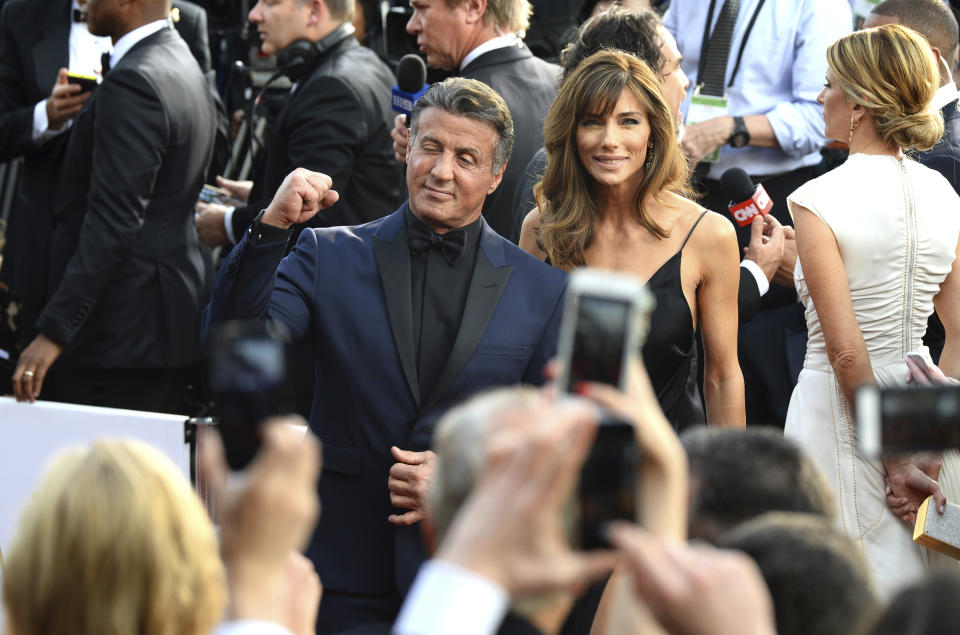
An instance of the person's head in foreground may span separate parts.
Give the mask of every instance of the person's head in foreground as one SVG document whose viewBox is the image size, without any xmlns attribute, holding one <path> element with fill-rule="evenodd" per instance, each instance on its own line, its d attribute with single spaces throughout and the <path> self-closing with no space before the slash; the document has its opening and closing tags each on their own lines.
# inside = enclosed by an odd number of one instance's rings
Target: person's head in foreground
<svg viewBox="0 0 960 635">
<path fill-rule="evenodd" d="M 688 170 L 686 160 L 676 141 L 676 126 L 671 107 L 663 96 L 660 78 L 648 64 L 637 57 L 620 51 L 606 50 L 594 54 L 582 61 L 562 83 L 544 124 L 545 145 L 548 161 L 544 176 L 534 192 L 542 215 L 537 238 L 555 266 L 566 269 L 584 265 L 586 248 L 591 244 L 601 211 L 597 201 L 607 193 L 626 192 L 633 201 L 640 224 L 659 238 L 668 235 L 646 213 L 644 200 L 665 190 L 680 193 L 685 192 Z"/>
<path fill-rule="evenodd" d="M 915 31 L 900 25 L 886 25 L 881 27 L 856 31 L 834 42 L 827 50 L 828 67 L 825 86 L 817 100 L 822 104 L 827 137 L 850 144 L 852 152 L 891 150 L 929 150 L 939 141 L 944 129 L 942 114 L 930 108 L 930 103 L 940 84 L 940 78 L 932 51 L 927 41 Z"/>
<path fill-rule="evenodd" d="M 488 450 L 495 437 L 511 434 L 510 427 L 523 426 L 549 412 L 550 405 L 538 390 L 528 387 L 498 389 L 484 393 L 449 411 L 439 422 L 435 432 L 433 445 L 437 455 L 436 472 L 429 491 L 428 522 L 438 544 L 446 536 L 458 512 L 483 475 Z M 546 633 L 557 632 L 572 604 L 573 598 L 569 593 L 556 592 L 547 594 L 537 594 L 516 601 L 513 607 L 514 613 L 530 621 Z M 570 535 L 548 536 L 548 540 L 568 540 Z"/>
<path fill-rule="evenodd" d="M 65 450 L 52 462 L 23 514 L 5 566 L 3 597 L 10 635 L 37 635 L 51 633 L 80 633 L 94 635 L 198 635 L 208 633 L 222 616 L 227 598 L 224 568 L 218 554 L 217 538 L 206 513 L 187 481 L 167 458 L 142 442 L 130 440 L 101 440 L 86 449 Z"/>
<path fill-rule="evenodd" d="M 780 431 L 757 427 L 738 430 L 700 427 L 688 430 L 680 437 L 687 454 L 690 473 L 689 537 L 715 542 L 720 535 L 738 524 L 772 511 L 810 513 L 829 519 L 833 518 L 835 505 L 832 492 L 823 473 L 795 442 L 783 436 Z"/>
<path fill-rule="evenodd" d="M 960 604 L 957 600 L 960 596 L 960 574 L 950 569 L 933 573 L 904 589 L 894 597 L 884 611 L 866 632 L 870 635 L 950 635 L 955 632 L 960 621 Z"/>
<path fill-rule="evenodd" d="M 829 521 L 817 515 L 796 513 L 770 513 L 738 526 L 720 538 L 718 542 L 720 547 L 742 551 L 756 561 L 773 601 L 778 635 L 825 635 L 858 633 L 878 605 L 865 558 L 853 541 L 837 532 Z"/>
</svg>

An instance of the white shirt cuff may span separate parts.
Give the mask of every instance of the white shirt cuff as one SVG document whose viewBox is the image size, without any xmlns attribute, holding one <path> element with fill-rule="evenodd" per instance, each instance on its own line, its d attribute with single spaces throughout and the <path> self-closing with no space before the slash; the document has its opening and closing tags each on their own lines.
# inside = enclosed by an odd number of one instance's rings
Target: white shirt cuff
<svg viewBox="0 0 960 635">
<path fill-rule="evenodd" d="M 770 285 L 765 274 L 760 266 L 754 261 L 747 259 L 743 259 L 740 264 L 750 272 L 756 280 L 759 291 L 761 297 L 767 293 Z"/>
<path fill-rule="evenodd" d="M 227 238 L 233 245 L 237 242 L 233 234 L 232 223 L 232 216 L 235 210 L 234 206 L 228 206 L 224 215 L 224 227 Z"/>
<path fill-rule="evenodd" d="M 272 622 L 256 620 L 238 620 L 222 622 L 214 628 L 212 635 L 294 635 L 288 629 Z"/>
<path fill-rule="evenodd" d="M 67 121 L 61 129 L 57 130 L 50 130 L 46 107 L 47 100 L 45 99 L 37 103 L 34 108 L 33 115 L 33 121 L 32 140 L 36 143 L 41 143 L 60 134 L 69 128 L 72 124 L 72 119 Z"/>
<path fill-rule="evenodd" d="M 496 632 L 508 610 L 510 600 L 506 590 L 484 577 L 448 562 L 429 560 L 421 568 L 405 600 L 393 629 L 393 635 L 437 635 L 453 633 L 460 635 L 492 635 Z"/>
</svg>

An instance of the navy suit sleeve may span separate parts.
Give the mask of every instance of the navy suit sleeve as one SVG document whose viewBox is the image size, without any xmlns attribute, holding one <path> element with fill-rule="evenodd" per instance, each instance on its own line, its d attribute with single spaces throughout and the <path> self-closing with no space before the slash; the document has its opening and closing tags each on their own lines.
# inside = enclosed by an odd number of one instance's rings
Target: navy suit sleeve
<svg viewBox="0 0 960 635">
<path fill-rule="evenodd" d="M 293 98 L 297 103 L 289 105 L 289 140 L 285 160 L 291 171 L 298 167 L 326 174 L 331 177 L 334 189 L 343 194 L 348 190 L 354 166 L 354 148 L 368 136 L 368 117 L 361 101 L 344 81 L 335 77 L 325 76 L 309 82 Z M 263 198 L 235 211 L 231 219 L 235 237 L 246 228 L 258 212 L 269 204 L 275 192 L 264 192 Z M 320 212 L 318 216 L 336 214 L 342 205 L 337 204 Z"/>
<path fill-rule="evenodd" d="M 0 162 L 7 161 L 23 154 L 35 147 L 32 141 L 33 117 L 34 103 L 30 103 L 20 71 L 22 65 L 21 54 L 13 34 L 15 28 L 22 25 L 13 24 L 15 17 L 12 10 L 20 6 L 7 4 L 0 13 Z"/>
<path fill-rule="evenodd" d="M 295 247 L 287 257 L 283 256 L 287 243 L 282 241 L 260 245 L 251 245 L 246 234 L 235 247 L 218 273 L 212 298 L 203 315 L 202 337 L 206 341 L 212 326 L 219 322 L 238 319 L 253 319 L 267 317 L 281 321 L 287 326 L 294 341 L 308 339 L 311 320 L 311 301 L 317 281 L 319 246 L 313 232 L 303 232 Z"/>
<path fill-rule="evenodd" d="M 86 213 L 83 217 L 77 248 L 70 260 L 63 279 L 38 321 L 39 331 L 62 343 L 71 342 L 114 273 L 123 261 L 143 224 L 151 193 L 161 165 L 169 134 L 168 122 L 160 97 L 150 83 L 140 73 L 126 69 L 116 69 L 97 91 L 95 107 L 93 161 Z"/>
<path fill-rule="evenodd" d="M 739 321 L 742 323 L 752 320 L 759 310 L 761 297 L 759 291 L 756 280 L 752 274 L 745 267 L 740 267 L 740 280 L 738 294 Z"/>
<path fill-rule="evenodd" d="M 552 312 L 534 353 L 524 373 L 523 383 L 540 386 L 544 383 L 543 368 L 556 355 L 558 342 L 560 322 L 563 310 L 566 285 L 565 280 L 555 301 Z"/>
</svg>

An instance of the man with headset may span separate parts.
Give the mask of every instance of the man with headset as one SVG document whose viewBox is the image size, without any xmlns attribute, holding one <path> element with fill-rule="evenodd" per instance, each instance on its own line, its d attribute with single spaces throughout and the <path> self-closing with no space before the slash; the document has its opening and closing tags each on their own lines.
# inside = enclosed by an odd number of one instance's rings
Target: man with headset
<svg viewBox="0 0 960 635">
<path fill-rule="evenodd" d="M 260 209 L 265 208 L 287 174 L 299 167 L 328 174 L 337 184 L 342 200 L 311 220 L 310 226 L 354 225 L 370 221 L 397 207 L 400 170 L 394 161 L 390 133 L 393 116 L 389 102 L 394 81 L 389 69 L 371 50 L 361 46 L 353 36 L 354 0 L 260 0 L 249 13 L 249 20 L 258 27 L 263 53 L 277 55 L 277 69 L 295 82 L 289 98 L 273 124 L 267 142 L 256 158 L 253 183 L 219 180 L 235 197 L 247 200 L 247 204 L 233 208 L 215 203 L 197 202 L 197 229 L 202 240 L 212 246 L 235 243 Z"/>
</svg>

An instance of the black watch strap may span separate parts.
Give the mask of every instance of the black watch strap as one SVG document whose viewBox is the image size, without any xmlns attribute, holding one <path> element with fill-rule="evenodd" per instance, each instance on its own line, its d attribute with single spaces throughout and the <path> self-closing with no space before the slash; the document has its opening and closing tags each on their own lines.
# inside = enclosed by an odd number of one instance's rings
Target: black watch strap
<svg viewBox="0 0 960 635">
<path fill-rule="evenodd" d="M 744 120 L 742 116 L 734 116 L 734 129 L 728 140 L 729 145 L 736 148 L 741 148 L 748 145 L 750 141 L 750 135 Z"/>
<path fill-rule="evenodd" d="M 289 240 L 292 233 L 292 227 L 286 229 L 261 222 L 266 209 L 260 211 L 250 224 L 247 230 L 248 234 L 248 241 L 255 245 L 267 244 Z"/>
</svg>

